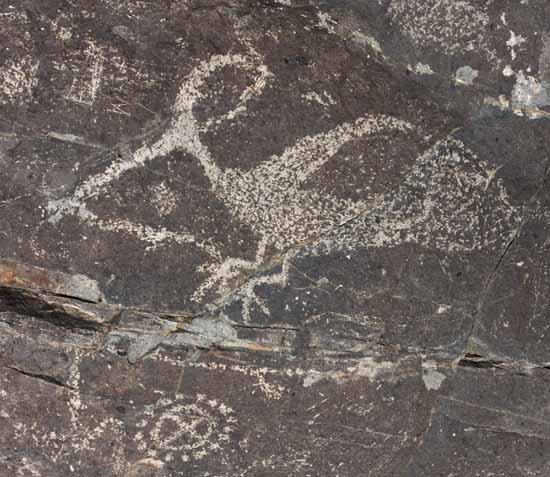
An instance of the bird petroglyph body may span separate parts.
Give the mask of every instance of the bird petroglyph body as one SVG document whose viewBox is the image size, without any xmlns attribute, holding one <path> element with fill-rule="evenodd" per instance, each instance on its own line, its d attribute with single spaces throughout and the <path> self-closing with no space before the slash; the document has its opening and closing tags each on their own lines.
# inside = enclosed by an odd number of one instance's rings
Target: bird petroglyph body
<svg viewBox="0 0 550 477">
<path fill-rule="evenodd" d="M 216 55 L 196 66 L 182 84 L 174 105 L 174 118 L 162 136 L 152 144 L 144 144 L 127 157 L 111 163 L 103 172 L 87 177 L 68 197 L 49 201 L 50 222 L 59 221 L 64 215 L 71 214 L 106 231 L 118 231 L 132 236 L 154 247 L 170 242 L 194 245 L 211 257 L 201 268 L 207 277 L 192 297 L 200 303 L 211 290 L 219 297 L 229 297 L 242 301 L 244 320 L 250 320 L 250 307 L 255 304 L 268 314 L 268 308 L 255 296 L 254 289 L 259 284 L 286 284 L 288 264 L 300 244 L 324 240 L 332 241 L 336 246 L 372 246 L 394 244 L 405 241 L 422 243 L 425 238 L 441 248 L 474 248 L 482 245 L 483 237 L 462 243 L 453 220 L 468 213 L 475 222 L 477 212 L 471 208 L 489 186 L 501 187 L 491 183 L 492 171 L 486 167 L 459 141 L 451 137 L 430 143 L 428 139 L 421 137 L 419 129 L 407 121 L 383 114 L 368 114 L 327 131 L 304 137 L 281 153 L 246 171 L 235 168 L 220 168 L 200 135 L 244 114 L 250 101 L 261 94 L 273 77 L 256 52 L 252 50 L 247 54 Z M 259 239 L 258 252 L 254 262 L 237 257 L 223 257 L 214 243 L 199 238 L 190 230 L 177 231 L 154 227 L 124 219 L 107 219 L 99 216 L 88 207 L 86 202 L 102 193 L 112 182 L 131 170 L 167 155 L 176 149 L 191 155 L 199 162 L 217 198 L 223 202 L 233 217 L 251 228 Z M 371 137 L 382 137 L 393 132 L 417 134 L 425 145 L 425 153 L 416 160 L 412 169 L 396 190 L 375 196 L 369 203 L 336 197 L 304 186 L 346 143 Z M 242 92 L 235 107 L 227 113 L 199 124 L 192 109 L 204 96 L 205 83 L 215 71 L 227 67 L 240 68 L 255 75 L 255 81 Z M 283 255 L 281 273 L 251 276 L 235 290 L 229 284 L 245 270 L 255 272 L 266 263 L 267 248 Z M 505 232 L 515 211 L 511 207 L 501 207 L 502 220 L 493 225 Z M 440 201 L 436 209 L 430 201 L 431 192 L 446 195 L 448 201 Z M 450 184 L 456 184 L 456 190 L 440 190 L 437 184 Z M 369 219 L 370 212 L 377 212 L 382 221 L 375 222 Z M 414 199 L 411 190 L 422 190 L 420 198 Z M 404 207 L 399 199 L 409 194 L 410 198 Z M 500 196 L 505 205 L 508 200 L 503 189 Z M 425 228 L 431 222 L 433 227 L 428 237 Z M 456 180 L 449 180 L 450 175 L 456 176 Z"/>
</svg>

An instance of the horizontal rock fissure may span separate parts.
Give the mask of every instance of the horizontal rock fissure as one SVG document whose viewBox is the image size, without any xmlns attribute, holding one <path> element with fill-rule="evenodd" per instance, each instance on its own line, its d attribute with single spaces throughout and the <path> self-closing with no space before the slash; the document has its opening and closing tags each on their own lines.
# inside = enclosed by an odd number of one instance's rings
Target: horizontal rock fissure
<svg viewBox="0 0 550 477">
<path fill-rule="evenodd" d="M 64 383 L 58 379 L 52 376 L 32 372 L 23 370 L 15 366 L 11 365 L 6 365 L 4 367 L 25 376 L 35 379 L 64 388 L 70 390 L 75 390 L 72 387 Z"/>
</svg>

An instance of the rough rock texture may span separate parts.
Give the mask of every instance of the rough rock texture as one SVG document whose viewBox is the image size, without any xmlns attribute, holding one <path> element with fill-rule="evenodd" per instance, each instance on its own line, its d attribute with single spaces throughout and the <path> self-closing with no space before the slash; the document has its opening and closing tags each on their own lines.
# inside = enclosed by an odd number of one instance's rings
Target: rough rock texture
<svg viewBox="0 0 550 477">
<path fill-rule="evenodd" d="M 91 476 L 550 476 L 550 176 L 550 5 L 547 0 L 340 0 L 336 1 L 0 0 L 0 476 Z"/>
</svg>

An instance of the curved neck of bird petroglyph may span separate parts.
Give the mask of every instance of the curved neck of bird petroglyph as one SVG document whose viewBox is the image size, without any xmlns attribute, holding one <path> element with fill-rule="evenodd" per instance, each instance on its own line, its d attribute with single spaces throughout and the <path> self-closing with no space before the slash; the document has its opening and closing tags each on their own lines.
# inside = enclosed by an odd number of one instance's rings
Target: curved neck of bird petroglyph
<svg viewBox="0 0 550 477">
<path fill-rule="evenodd" d="M 197 159 L 214 188 L 220 183 L 223 173 L 216 163 L 206 145 L 204 145 L 200 138 L 200 130 L 197 122 L 191 110 L 183 110 L 179 115 L 169 133 L 162 138 L 166 145 L 167 149 L 178 149 L 190 154 Z"/>
<path fill-rule="evenodd" d="M 206 146 L 202 143 L 199 132 L 208 130 L 213 126 L 227 120 L 232 119 L 246 111 L 248 101 L 262 92 L 270 75 L 267 67 L 259 62 L 259 55 L 251 48 L 248 55 L 234 54 L 215 55 L 197 65 L 188 76 L 181 86 L 174 104 L 174 110 L 177 116 L 170 133 L 163 138 L 167 147 L 173 149 L 178 148 L 193 155 L 199 162 L 203 168 L 214 189 L 227 187 L 226 180 L 228 173 L 223 172 L 217 165 Z M 193 113 L 193 107 L 207 94 L 202 90 L 206 81 L 215 71 L 228 66 L 237 66 L 247 69 L 253 68 L 258 72 L 255 82 L 243 91 L 235 108 L 221 116 L 212 118 L 205 122 L 201 128 Z"/>
</svg>

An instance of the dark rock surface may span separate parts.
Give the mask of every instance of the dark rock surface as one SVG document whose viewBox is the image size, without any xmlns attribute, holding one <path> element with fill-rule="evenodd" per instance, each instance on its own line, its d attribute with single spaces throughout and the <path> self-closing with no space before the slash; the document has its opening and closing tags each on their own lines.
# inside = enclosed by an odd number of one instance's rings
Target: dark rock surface
<svg viewBox="0 0 550 477">
<path fill-rule="evenodd" d="M 156 0 L 0 0 L 0 476 L 90 476 L 550 476 L 550 176 L 550 6 L 546 0 L 186 1 Z"/>
</svg>

